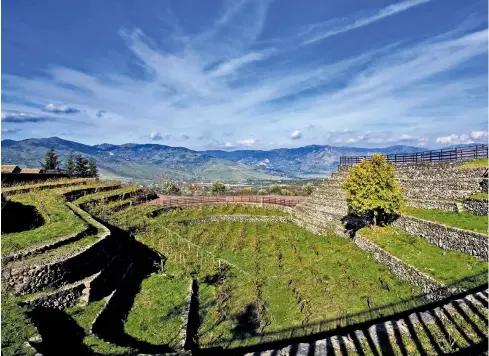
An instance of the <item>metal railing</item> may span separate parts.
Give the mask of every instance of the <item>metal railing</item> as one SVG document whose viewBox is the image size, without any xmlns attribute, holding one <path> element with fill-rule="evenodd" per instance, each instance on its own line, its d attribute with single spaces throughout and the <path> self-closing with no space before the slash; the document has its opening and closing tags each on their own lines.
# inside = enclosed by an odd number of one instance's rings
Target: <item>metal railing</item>
<svg viewBox="0 0 489 356">
<path fill-rule="evenodd" d="M 488 157 L 488 145 L 483 144 L 469 147 L 450 149 L 443 149 L 412 153 L 389 154 L 385 155 L 388 162 L 397 164 L 408 163 L 414 163 L 427 161 L 430 162 L 453 161 L 460 160 L 469 160 Z M 340 156 L 340 165 L 353 165 L 359 163 L 363 160 L 370 160 L 371 156 Z"/>
<path fill-rule="evenodd" d="M 289 207 L 293 207 L 300 203 L 301 199 L 271 197 L 267 196 L 218 196 L 214 197 L 202 196 L 197 197 L 190 197 L 174 198 L 170 197 L 149 202 L 150 205 L 159 205 L 163 207 L 187 207 L 196 205 L 200 205 L 216 203 L 247 203 L 268 204 L 285 206 Z"/>
</svg>

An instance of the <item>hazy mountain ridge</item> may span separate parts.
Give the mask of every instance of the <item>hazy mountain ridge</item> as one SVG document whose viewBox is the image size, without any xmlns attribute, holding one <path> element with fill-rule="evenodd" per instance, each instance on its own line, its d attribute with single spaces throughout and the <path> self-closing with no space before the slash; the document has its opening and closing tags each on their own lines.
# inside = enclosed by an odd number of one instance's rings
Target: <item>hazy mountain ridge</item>
<svg viewBox="0 0 489 356">
<path fill-rule="evenodd" d="M 336 169 L 341 155 L 369 155 L 375 153 L 405 153 L 423 151 L 423 148 L 408 146 L 393 146 L 385 148 L 373 148 L 339 147 L 324 145 L 314 145 L 288 149 L 284 148 L 267 151 L 255 150 L 223 151 L 219 150 L 197 151 L 182 147 L 176 147 L 154 144 L 131 144 L 115 145 L 106 143 L 92 146 L 61 139 L 56 137 L 37 139 L 15 140 L 2 140 L 2 164 L 16 164 L 21 166 L 38 167 L 48 149 L 55 148 L 64 160 L 69 152 L 78 153 L 96 159 L 102 175 L 106 177 L 132 179 L 143 181 L 157 180 L 161 175 L 166 174 L 185 179 L 218 180 L 231 180 L 236 181 L 248 179 L 255 180 L 265 179 L 270 180 L 276 179 L 319 176 L 325 176 Z"/>
</svg>

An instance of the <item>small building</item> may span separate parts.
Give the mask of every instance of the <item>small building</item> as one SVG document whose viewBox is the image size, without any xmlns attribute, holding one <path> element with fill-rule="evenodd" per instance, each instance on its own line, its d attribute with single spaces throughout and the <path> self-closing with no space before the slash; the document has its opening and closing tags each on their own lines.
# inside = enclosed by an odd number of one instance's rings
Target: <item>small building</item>
<svg viewBox="0 0 489 356">
<path fill-rule="evenodd" d="M 1 165 L 1 173 L 19 173 L 21 172 L 21 168 L 20 168 L 16 165 Z"/>
<path fill-rule="evenodd" d="M 22 168 L 20 172 L 22 174 L 37 174 L 44 173 L 44 170 L 41 168 Z"/>
</svg>

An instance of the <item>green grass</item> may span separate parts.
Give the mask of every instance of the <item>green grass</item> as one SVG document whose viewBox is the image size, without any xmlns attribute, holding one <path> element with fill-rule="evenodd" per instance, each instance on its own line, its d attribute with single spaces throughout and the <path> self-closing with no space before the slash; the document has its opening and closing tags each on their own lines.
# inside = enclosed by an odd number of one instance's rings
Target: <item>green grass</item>
<svg viewBox="0 0 489 356">
<path fill-rule="evenodd" d="M 402 230 L 391 227 L 374 227 L 370 228 L 364 228 L 359 231 L 361 235 L 367 238 L 396 257 L 413 266 L 442 283 L 446 284 L 488 270 L 488 264 L 471 256 L 455 251 L 446 251 L 436 246 L 429 243 L 424 239 L 407 233 Z"/>
<path fill-rule="evenodd" d="M 467 197 L 469 198 L 474 199 L 484 200 L 488 200 L 489 197 L 487 193 L 480 192 L 478 193 L 471 194 Z"/>
<path fill-rule="evenodd" d="M 481 158 L 479 159 L 471 160 L 466 162 L 456 168 L 462 169 L 471 168 L 489 167 L 488 166 L 488 158 Z"/>
<path fill-rule="evenodd" d="M 141 290 L 136 296 L 132 308 L 129 313 L 125 322 L 124 327 L 126 333 L 138 339 L 149 343 L 153 345 L 167 345 L 174 348 L 180 340 L 179 334 L 182 323 L 182 314 L 187 304 L 186 299 L 188 292 L 190 280 L 188 277 L 178 276 L 172 279 L 162 274 L 154 274 L 142 281 Z"/>
<path fill-rule="evenodd" d="M 16 192 L 14 191 L 27 188 L 34 189 L 40 187 L 44 187 L 49 186 L 54 188 L 61 185 L 68 183 L 79 183 L 93 181 L 93 179 L 81 178 L 61 178 L 63 179 L 58 179 L 43 181 L 45 182 L 37 183 L 33 184 L 29 182 L 25 183 L 20 183 L 16 184 L 6 187 L 2 187 L 2 192 Z"/>
<path fill-rule="evenodd" d="M 136 350 L 130 348 L 117 345 L 107 342 L 93 335 L 89 335 L 84 337 L 83 342 L 89 349 L 97 355 L 105 355 L 109 356 L 124 355 L 132 355 L 136 354 Z"/>
<path fill-rule="evenodd" d="M 19 299 L 10 297 L 2 293 L 1 322 L 1 328 L 2 334 L 1 343 L 2 355 L 8 356 L 21 355 L 33 355 L 36 353 L 31 349 L 26 349 L 23 344 L 31 337 L 35 335 L 36 330 L 27 314 L 31 308 L 18 305 Z"/>
<path fill-rule="evenodd" d="M 94 301 L 83 307 L 79 306 L 74 306 L 63 310 L 78 323 L 77 324 L 83 328 L 85 332 L 88 332 L 91 326 L 91 325 L 99 311 L 102 309 L 106 302 L 104 299 L 98 301 Z"/>
<path fill-rule="evenodd" d="M 157 219 L 161 221 L 177 221 L 219 215 L 232 215 L 237 214 L 259 216 L 288 216 L 289 214 L 278 209 L 266 207 L 248 206 L 235 204 L 223 205 L 201 206 L 179 210 L 174 210 L 168 213 L 160 215 Z"/>
<path fill-rule="evenodd" d="M 412 207 L 404 207 L 402 211 L 403 214 L 439 223 L 449 226 L 467 230 L 469 230 L 484 234 L 488 234 L 488 220 L 487 216 L 478 216 L 465 212 L 457 213 L 459 212 L 450 212 L 433 209 L 428 209 Z"/>
<path fill-rule="evenodd" d="M 137 186 L 127 186 L 117 189 L 111 190 L 93 193 L 94 194 L 88 194 L 81 197 L 72 202 L 75 204 L 80 204 L 95 200 L 100 200 L 109 197 L 117 195 L 121 195 L 125 193 L 131 193 L 142 189 Z"/>
<path fill-rule="evenodd" d="M 180 234 L 214 255 L 228 261 L 240 269 L 232 268 L 231 275 L 222 283 L 205 283 L 205 276 L 216 274 L 218 260 L 212 260 L 206 252 L 202 263 L 202 249 L 198 258 L 194 248 L 165 233 L 160 224 L 154 223 L 153 229 L 144 233 L 137 234 L 136 239 L 167 255 L 173 264 L 188 272 L 193 264 L 201 281 L 199 285 L 199 300 L 202 324 L 199 330 L 199 339 L 202 347 L 227 344 L 224 340 L 234 339 L 232 346 L 251 344 L 259 340 L 250 337 L 246 340 L 239 340 L 244 334 L 240 333 L 239 322 L 241 315 L 246 314 L 249 305 L 254 305 L 260 322 L 264 332 L 280 330 L 339 317 L 351 313 L 368 310 L 368 299 L 372 307 L 391 303 L 419 292 L 418 288 L 398 280 L 383 266 L 377 263 L 350 241 L 333 235 L 325 237 L 313 234 L 290 223 L 254 223 L 227 222 L 223 223 L 212 223 L 176 228 Z M 389 285 L 389 290 L 382 286 Z"/>
<path fill-rule="evenodd" d="M 35 229 L 14 233 L 6 234 L 2 234 L 1 244 L 2 248 L 2 254 L 12 253 L 32 246 L 44 243 L 50 240 L 74 235 L 84 230 L 88 225 L 74 214 L 71 209 L 66 206 L 59 197 L 59 195 L 80 188 L 79 186 L 61 188 L 38 191 L 32 191 L 28 193 L 11 196 L 11 200 L 27 205 L 34 205 L 44 219 L 45 224 Z M 103 182 L 99 182 L 82 186 L 84 188 L 102 186 L 107 185 Z"/>
</svg>

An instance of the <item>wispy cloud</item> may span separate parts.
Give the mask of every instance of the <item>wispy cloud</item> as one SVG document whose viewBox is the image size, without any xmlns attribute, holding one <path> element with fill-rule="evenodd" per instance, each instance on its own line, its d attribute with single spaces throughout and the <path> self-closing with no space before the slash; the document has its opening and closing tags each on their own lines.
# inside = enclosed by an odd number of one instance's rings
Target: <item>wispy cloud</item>
<svg viewBox="0 0 489 356">
<path fill-rule="evenodd" d="M 99 137 L 94 137 L 93 127 L 77 129 L 76 138 L 98 142 L 103 135 L 105 141 L 121 143 L 135 139 L 148 140 L 186 141 L 185 145 L 194 148 L 212 147 L 227 148 L 268 148 L 268 142 L 292 144 L 331 143 L 340 136 L 337 144 L 373 145 L 403 143 L 423 144 L 457 132 L 482 130 L 480 122 L 487 121 L 487 78 L 473 73 L 472 69 L 487 67 L 487 30 L 444 32 L 422 41 L 393 41 L 385 47 L 372 46 L 361 53 L 353 51 L 331 60 L 303 56 L 304 47 L 300 47 L 301 42 L 321 35 L 343 33 L 403 12 L 429 0 L 413 0 L 400 2 L 374 12 L 335 22 L 312 26 L 285 52 L 278 46 L 258 45 L 266 20 L 268 2 L 257 0 L 244 0 L 229 3 L 209 26 L 198 32 L 186 32 L 176 17 L 170 13 L 164 22 L 169 28 L 162 40 L 155 40 L 138 28 L 121 31 L 122 41 L 131 56 L 130 65 L 145 70 L 139 77 L 111 68 L 98 72 L 85 72 L 53 64 L 40 76 L 25 77 L 2 72 L 2 92 L 12 98 L 21 98 L 41 108 L 47 103 L 70 103 L 81 111 L 71 118 L 96 126 Z M 13 100 L 2 104 L 5 111 L 36 114 L 32 109 Z M 47 122 L 32 127 L 49 135 L 58 127 Z M 302 140 L 290 141 L 290 134 L 301 127 Z M 356 132 L 345 132 L 344 128 L 355 128 Z M 148 133 L 153 127 L 155 136 Z"/>
<path fill-rule="evenodd" d="M 62 113 L 65 114 L 69 114 L 78 113 L 79 111 L 78 109 L 70 107 L 66 105 L 48 104 L 43 109 L 43 111 L 58 114 Z"/>
<path fill-rule="evenodd" d="M 1 118 L 2 122 L 11 123 L 25 123 L 40 122 L 53 121 L 57 119 L 55 118 L 46 116 L 42 116 L 28 113 L 18 112 L 1 112 Z"/>
<path fill-rule="evenodd" d="M 390 5 L 367 15 L 356 16 L 356 19 L 348 18 L 336 19 L 321 23 L 310 25 L 301 35 L 307 38 L 301 44 L 310 44 L 339 34 L 362 27 L 407 10 L 414 7 L 428 2 L 432 0 L 409 0 Z"/>
</svg>

